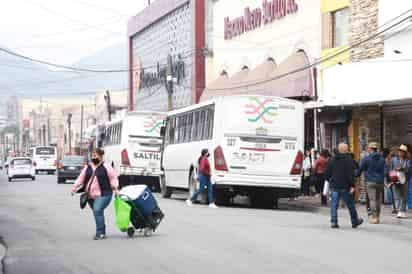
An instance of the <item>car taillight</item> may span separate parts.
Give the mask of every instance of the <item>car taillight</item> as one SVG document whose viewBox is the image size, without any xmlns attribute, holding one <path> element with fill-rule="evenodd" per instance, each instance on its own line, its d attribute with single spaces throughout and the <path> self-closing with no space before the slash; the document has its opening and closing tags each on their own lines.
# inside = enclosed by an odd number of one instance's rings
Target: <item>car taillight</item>
<svg viewBox="0 0 412 274">
<path fill-rule="evenodd" d="M 303 157 L 303 153 L 300 151 L 299 150 L 295 158 L 290 174 L 293 175 L 300 175 L 302 171 Z"/>
<path fill-rule="evenodd" d="M 57 167 L 59 168 L 57 169 L 63 169 L 64 167 L 65 166 L 61 163 L 58 163 Z"/>
<path fill-rule="evenodd" d="M 219 145 L 214 151 L 214 161 L 215 169 L 221 171 L 228 171 L 228 170 L 223 152 L 222 148 Z"/>
<path fill-rule="evenodd" d="M 122 165 L 126 166 L 130 166 L 130 162 L 127 150 L 125 149 L 123 149 L 121 153 L 121 161 Z"/>
</svg>

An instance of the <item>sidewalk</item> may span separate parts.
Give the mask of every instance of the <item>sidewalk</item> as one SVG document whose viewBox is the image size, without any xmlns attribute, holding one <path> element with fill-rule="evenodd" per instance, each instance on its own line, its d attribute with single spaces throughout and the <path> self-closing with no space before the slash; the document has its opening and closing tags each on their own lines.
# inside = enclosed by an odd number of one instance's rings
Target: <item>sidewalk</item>
<svg viewBox="0 0 412 274">
<path fill-rule="evenodd" d="M 282 202 L 286 204 L 292 205 L 298 208 L 307 208 L 318 212 L 325 215 L 330 215 L 330 200 L 327 206 L 321 205 L 320 197 L 313 197 L 315 196 L 307 198 L 300 197 L 296 200 L 285 200 Z M 382 209 L 381 218 L 381 223 L 386 224 L 397 224 L 405 226 L 412 229 L 412 210 L 407 211 L 407 217 L 409 218 L 403 219 L 396 219 L 392 213 L 392 205 L 383 205 Z M 356 206 L 358 210 L 360 216 L 367 222 L 368 216 L 367 217 L 366 205 L 357 202 Z M 341 211 L 346 210 L 346 206 L 345 208 L 340 208 Z"/>
</svg>

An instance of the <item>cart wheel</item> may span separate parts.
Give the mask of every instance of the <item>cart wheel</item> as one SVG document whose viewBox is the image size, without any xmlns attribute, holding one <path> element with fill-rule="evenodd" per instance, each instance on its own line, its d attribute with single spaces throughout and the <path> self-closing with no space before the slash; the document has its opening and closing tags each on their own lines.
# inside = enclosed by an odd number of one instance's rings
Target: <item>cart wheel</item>
<svg viewBox="0 0 412 274">
<path fill-rule="evenodd" d="M 152 228 L 148 227 L 147 227 L 145 228 L 144 229 L 144 236 L 146 237 L 150 237 L 151 236 L 153 231 Z"/>
<path fill-rule="evenodd" d="M 127 230 L 127 235 L 131 238 L 134 236 L 135 230 L 133 227 L 129 227 Z"/>
</svg>

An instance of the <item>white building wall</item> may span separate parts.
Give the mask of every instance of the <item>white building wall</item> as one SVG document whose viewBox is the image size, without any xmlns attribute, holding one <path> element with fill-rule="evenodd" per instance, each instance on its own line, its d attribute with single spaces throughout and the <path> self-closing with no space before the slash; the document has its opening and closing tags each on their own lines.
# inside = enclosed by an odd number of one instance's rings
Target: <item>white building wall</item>
<svg viewBox="0 0 412 274">
<path fill-rule="evenodd" d="M 211 35 L 213 38 L 213 60 L 209 59 L 207 62 L 207 81 L 209 82 L 218 77 L 220 73 L 224 70 L 228 72 L 230 76 L 237 72 L 245 65 L 252 69 L 263 62 L 269 57 L 273 58 L 278 65 L 289 56 L 299 50 L 304 50 L 308 56 L 310 62 L 319 57 L 321 52 L 321 1 L 295 0 L 298 7 L 298 11 L 283 18 L 264 25 L 258 28 L 235 37 L 230 40 L 224 40 L 224 20 L 227 16 L 232 20 L 244 15 L 244 9 L 248 6 L 251 10 L 257 8 L 262 8 L 262 0 L 220 0 L 214 2 L 212 16 L 213 14 L 213 34 Z"/>
<path fill-rule="evenodd" d="M 408 19 L 408 21 L 396 28 L 386 35 L 386 38 L 384 46 L 384 55 L 386 59 L 408 59 L 412 58 L 412 21 Z M 412 11 L 406 12 L 412 9 L 412 1 L 408 0 L 399 0 L 395 1 L 391 0 L 379 0 L 379 25 L 381 26 L 386 23 L 402 14 L 403 13 L 408 12 L 398 19 L 399 20 L 408 16 L 412 15 Z M 402 52 L 400 54 L 394 52 L 396 51 Z M 395 35 L 393 34 L 398 33 Z"/>
</svg>

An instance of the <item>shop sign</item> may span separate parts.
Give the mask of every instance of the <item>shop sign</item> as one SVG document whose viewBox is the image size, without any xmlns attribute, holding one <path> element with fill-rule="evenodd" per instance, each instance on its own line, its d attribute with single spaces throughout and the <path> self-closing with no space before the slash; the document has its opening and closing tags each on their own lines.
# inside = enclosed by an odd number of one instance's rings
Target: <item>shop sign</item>
<svg viewBox="0 0 412 274">
<path fill-rule="evenodd" d="M 270 1 L 266 0 L 263 0 L 262 7 L 254 9 L 250 9 L 250 7 L 246 7 L 244 10 L 244 15 L 240 17 L 231 20 L 228 16 L 224 20 L 224 36 L 225 40 L 229 40 L 235 37 L 256 29 L 262 26 L 262 22 L 265 25 L 271 23 L 276 20 L 279 20 L 290 14 L 296 13 L 298 10 L 298 6 L 295 0 L 274 0 Z"/>
<path fill-rule="evenodd" d="M 155 71 L 151 71 L 149 72 L 144 69 L 140 69 L 140 62 L 137 63 L 136 70 L 136 80 L 137 90 L 144 88 L 149 88 L 158 85 L 165 84 L 167 75 L 167 65 L 161 65 L 160 62 L 157 62 L 157 67 Z M 185 64 L 181 55 L 178 55 L 176 59 L 172 59 L 171 66 L 172 75 L 176 80 L 177 84 L 180 84 L 185 77 Z"/>
</svg>

